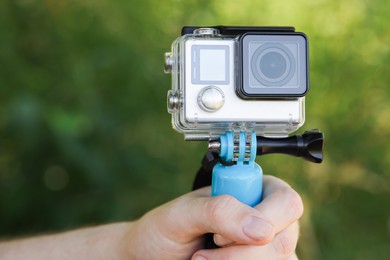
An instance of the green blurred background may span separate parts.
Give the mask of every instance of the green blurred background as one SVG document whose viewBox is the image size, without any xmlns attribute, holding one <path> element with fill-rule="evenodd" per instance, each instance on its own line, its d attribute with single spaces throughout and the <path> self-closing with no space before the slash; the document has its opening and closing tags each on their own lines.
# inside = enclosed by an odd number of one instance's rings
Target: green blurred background
<svg viewBox="0 0 390 260">
<path fill-rule="evenodd" d="M 275 155 L 258 159 L 265 172 L 285 179 L 302 195 L 305 205 L 305 214 L 301 222 L 301 236 L 298 252 L 301 259 L 389 259 L 390 247 L 390 1 L 367 0 L 293 1 L 269 0 L 259 1 L 185 0 L 83 0 L 0 0 L 0 234 L 3 238 L 69 229 L 87 225 L 134 219 L 152 208 L 189 191 L 206 146 L 206 142 L 185 142 L 182 136 L 171 129 L 170 116 L 166 111 L 166 93 L 170 86 L 170 77 L 163 73 L 163 56 L 184 25 L 291 25 L 310 36 L 311 90 L 306 100 L 306 125 L 301 129 L 319 128 L 326 134 L 325 161 L 319 166 L 295 158 Z"/>
</svg>

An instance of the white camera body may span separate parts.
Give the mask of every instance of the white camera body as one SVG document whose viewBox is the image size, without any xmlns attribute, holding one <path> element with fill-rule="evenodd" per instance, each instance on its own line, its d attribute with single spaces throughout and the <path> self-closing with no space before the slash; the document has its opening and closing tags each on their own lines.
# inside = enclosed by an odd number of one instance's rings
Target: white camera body
<svg viewBox="0 0 390 260">
<path fill-rule="evenodd" d="M 191 33 L 185 33 L 173 42 L 171 52 L 166 54 L 165 59 L 166 71 L 172 73 L 172 89 L 168 91 L 168 110 L 172 115 L 172 122 L 174 129 L 183 134 L 186 140 L 210 140 L 227 131 L 255 131 L 257 135 L 285 136 L 293 132 L 303 125 L 305 117 L 304 112 L 304 96 L 308 89 L 308 75 L 307 40 L 304 34 L 281 30 L 271 31 L 276 28 L 252 27 L 248 28 L 240 27 L 222 27 L 223 35 L 217 26 L 213 28 L 197 28 Z M 232 29 L 244 29 L 237 33 Z"/>
</svg>

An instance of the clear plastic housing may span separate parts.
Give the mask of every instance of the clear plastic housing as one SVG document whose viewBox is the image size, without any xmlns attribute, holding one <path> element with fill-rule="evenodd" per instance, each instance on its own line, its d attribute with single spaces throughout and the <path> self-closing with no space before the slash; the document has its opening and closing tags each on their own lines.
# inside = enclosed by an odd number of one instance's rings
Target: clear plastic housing
<svg viewBox="0 0 390 260">
<path fill-rule="evenodd" d="M 186 140 L 207 140 L 215 138 L 227 131 L 255 131 L 257 135 L 285 136 L 295 131 L 303 125 L 305 97 L 270 99 L 243 99 L 236 93 L 236 89 L 239 85 L 241 73 L 239 49 L 239 38 L 235 36 L 209 35 L 202 35 L 188 34 L 178 38 L 173 42 L 170 57 L 170 62 L 172 77 L 172 88 L 168 92 L 168 112 L 172 114 L 172 124 L 174 129 L 183 134 Z"/>
</svg>

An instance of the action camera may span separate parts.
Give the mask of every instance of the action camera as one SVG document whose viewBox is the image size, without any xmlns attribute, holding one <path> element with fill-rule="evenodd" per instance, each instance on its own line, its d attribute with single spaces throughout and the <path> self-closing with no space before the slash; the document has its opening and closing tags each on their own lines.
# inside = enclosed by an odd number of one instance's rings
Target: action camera
<svg viewBox="0 0 390 260">
<path fill-rule="evenodd" d="M 234 27 L 217 26 L 213 27 L 183 27 L 182 35 L 173 42 L 171 52 L 165 54 L 165 71 L 172 74 L 172 88 L 168 92 L 168 110 L 172 115 L 172 123 L 174 128 L 185 136 L 186 140 L 210 140 L 227 131 L 254 131 L 256 135 L 285 136 L 297 130 L 304 122 L 304 107 L 305 95 L 308 91 L 309 87 L 308 54 L 308 43 L 306 35 L 297 31 L 292 27 Z"/>
</svg>

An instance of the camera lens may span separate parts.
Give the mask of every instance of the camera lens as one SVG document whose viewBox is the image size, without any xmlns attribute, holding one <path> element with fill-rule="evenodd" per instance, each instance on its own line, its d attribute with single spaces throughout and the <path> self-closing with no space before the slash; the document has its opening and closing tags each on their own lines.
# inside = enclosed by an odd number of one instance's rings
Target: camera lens
<svg viewBox="0 0 390 260">
<path fill-rule="evenodd" d="M 281 77 L 285 73 L 287 68 L 287 64 L 285 59 L 280 53 L 274 51 L 270 52 L 269 52 L 261 57 L 260 60 L 259 64 L 261 72 L 267 77 L 273 79 L 277 79 Z"/>
<path fill-rule="evenodd" d="M 252 73 L 256 80 L 261 84 L 265 86 L 277 86 L 281 87 L 290 81 L 293 76 L 295 72 L 295 60 L 290 50 L 285 46 L 281 44 L 277 43 L 268 43 L 261 46 L 255 51 L 251 60 L 251 67 Z"/>
</svg>

